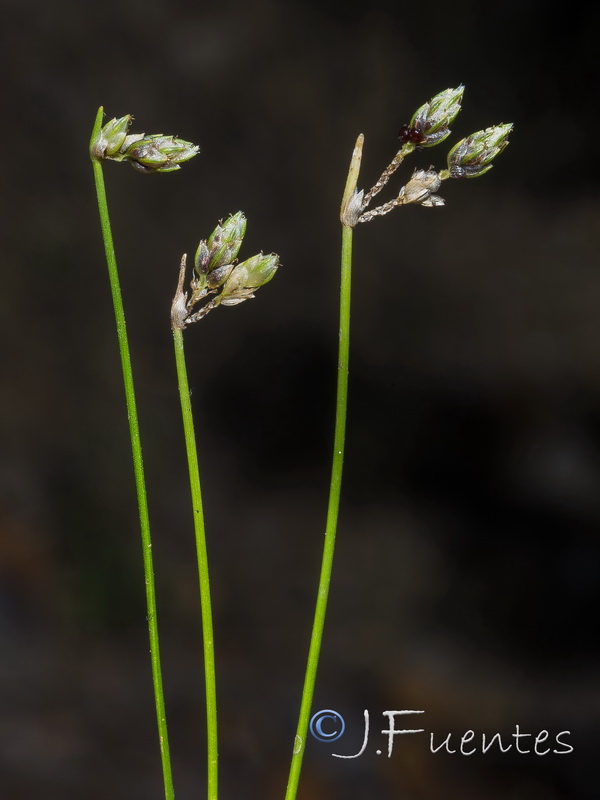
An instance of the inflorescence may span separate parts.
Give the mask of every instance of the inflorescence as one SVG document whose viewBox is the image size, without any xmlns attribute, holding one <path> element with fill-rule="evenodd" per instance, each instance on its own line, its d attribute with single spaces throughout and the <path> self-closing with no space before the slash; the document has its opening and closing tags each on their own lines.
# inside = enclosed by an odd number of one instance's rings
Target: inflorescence
<svg viewBox="0 0 600 800">
<path fill-rule="evenodd" d="M 460 110 L 464 88 L 461 84 L 457 89 L 448 89 L 437 94 L 414 113 L 409 123 L 400 127 L 399 138 L 402 146 L 372 188 L 366 193 L 356 190 L 342 209 L 342 224 L 353 227 L 360 222 L 367 222 L 377 216 L 382 216 L 399 206 L 411 204 L 433 207 L 444 205 L 444 199 L 437 194 L 442 182 L 449 178 L 471 178 L 481 176 L 492 168 L 492 162 L 507 146 L 513 124 L 499 124 L 476 132 L 458 142 L 449 152 L 447 158 L 447 169 L 438 171 L 433 168 L 415 170 L 411 178 L 392 200 L 373 209 L 367 210 L 371 201 L 385 186 L 407 156 L 418 148 L 434 147 L 444 141 L 451 133 L 450 127 Z"/>
</svg>

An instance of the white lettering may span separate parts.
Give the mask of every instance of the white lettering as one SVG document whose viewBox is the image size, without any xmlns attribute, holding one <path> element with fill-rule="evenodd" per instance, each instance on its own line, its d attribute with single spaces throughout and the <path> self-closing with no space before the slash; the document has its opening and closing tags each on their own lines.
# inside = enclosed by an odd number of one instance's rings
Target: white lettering
<svg viewBox="0 0 600 800">
<path fill-rule="evenodd" d="M 424 732 L 424 729 L 408 729 L 396 730 L 394 726 L 395 717 L 400 715 L 415 714 L 420 714 L 424 713 L 424 710 L 407 710 L 393 711 L 390 710 L 382 712 L 383 716 L 387 716 L 389 720 L 389 728 L 381 731 L 382 734 L 388 734 L 388 759 L 392 755 L 394 735 L 399 735 Z"/>
<path fill-rule="evenodd" d="M 559 750 L 555 749 L 552 751 L 556 754 L 567 754 L 573 752 L 574 748 L 570 745 L 560 740 L 560 737 L 564 735 L 571 735 L 570 731 L 560 731 L 556 736 L 556 743 L 566 748 L 567 749 Z"/>
<path fill-rule="evenodd" d="M 356 754 L 350 755 L 344 755 L 332 753 L 333 757 L 345 759 L 352 759 L 357 758 L 363 754 L 366 748 L 368 740 L 369 732 L 369 713 L 366 708 L 364 711 L 364 719 L 365 723 L 364 728 L 364 736 L 362 745 L 360 750 Z"/>
</svg>

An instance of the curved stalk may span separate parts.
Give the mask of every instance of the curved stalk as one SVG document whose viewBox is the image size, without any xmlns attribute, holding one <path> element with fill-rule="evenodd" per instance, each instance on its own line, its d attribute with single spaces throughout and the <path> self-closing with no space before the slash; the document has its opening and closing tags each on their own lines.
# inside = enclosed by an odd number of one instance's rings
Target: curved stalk
<svg viewBox="0 0 600 800">
<path fill-rule="evenodd" d="M 339 340 L 335 428 L 329 497 L 323 553 L 317 596 L 298 722 L 289 774 L 285 800 L 295 800 L 297 793 L 307 736 L 324 628 L 333 563 L 340 501 L 344 454 L 348 391 L 351 291 L 352 249 L 353 222 L 348 222 L 352 215 L 348 210 L 356 199 L 355 193 L 360 165 L 363 140 L 362 133 L 357 140 L 343 197 L 341 213 L 342 231 Z"/>
<path fill-rule="evenodd" d="M 100 220 L 114 310 L 127 409 L 139 514 L 146 593 L 147 615 L 150 646 L 152 676 L 159 738 L 165 796 L 166 800 L 173 800 L 174 794 L 164 699 L 157 619 L 156 599 L 150 528 L 146 488 L 132 367 L 121 291 L 107 202 L 101 162 L 92 157 L 92 162 Z M 92 142 L 96 140 L 102 124 L 103 112 L 102 106 L 98 112 L 92 135 Z"/>
<path fill-rule="evenodd" d="M 218 739 L 214 642 L 208 559 L 197 452 L 184 349 L 182 329 L 173 325 L 173 330 L 176 366 L 187 456 L 194 522 L 201 605 L 207 723 L 207 766 L 208 800 L 218 800 Z"/>
</svg>

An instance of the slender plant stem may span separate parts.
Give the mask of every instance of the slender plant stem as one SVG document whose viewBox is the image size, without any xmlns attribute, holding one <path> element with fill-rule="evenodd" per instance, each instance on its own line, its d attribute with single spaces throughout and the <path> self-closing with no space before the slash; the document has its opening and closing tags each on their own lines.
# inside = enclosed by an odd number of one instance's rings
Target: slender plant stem
<svg viewBox="0 0 600 800">
<path fill-rule="evenodd" d="M 354 194 L 358 177 L 363 140 L 362 135 L 357 139 L 342 203 L 342 232 L 339 341 L 335 427 L 330 487 L 323 554 L 313 623 L 298 722 L 292 756 L 285 800 L 295 800 L 297 793 L 307 736 L 324 628 L 332 571 L 340 501 L 344 454 L 347 409 L 350 330 L 352 247 L 353 227 L 344 223 L 347 208 Z"/>
<path fill-rule="evenodd" d="M 218 742 L 215 661 L 209 571 L 201 490 L 195 434 L 186 365 L 182 329 L 174 327 L 173 332 L 177 375 L 182 414 L 192 500 L 200 592 L 204 659 L 207 724 L 207 752 L 208 800 L 218 800 Z"/>
<path fill-rule="evenodd" d="M 140 522 L 146 594 L 148 629 L 149 633 L 152 676 L 160 746 L 165 796 L 166 800 L 173 800 L 174 794 L 164 699 L 157 620 L 156 599 L 151 537 L 141 444 L 131 361 L 124 310 L 110 222 L 101 161 L 91 157 L 97 196 L 99 213 L 113 303 L 122 369 L 128 418 Z M 92 134 L 92 142 L 96 139 L 102 124 L 103 110 L 100 106 Z"/>
</svg>

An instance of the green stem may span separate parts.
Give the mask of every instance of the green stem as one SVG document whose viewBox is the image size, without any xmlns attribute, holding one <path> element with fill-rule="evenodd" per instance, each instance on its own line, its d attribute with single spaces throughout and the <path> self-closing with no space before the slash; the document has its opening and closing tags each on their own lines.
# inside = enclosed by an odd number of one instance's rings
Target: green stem
<svg viewBox="0 0 600 800">
<path fill-rule="evenodd" d="M 339 510 L 345 445 L 345 435 L 347 411 L 350 326 L 352 243 L 353 228 L 344 222 L 348 205 L 354 195 L 359 171 L 363 140 L 362 135 L 357 139 L 342 203 L 342 233 L 339 342 L 335 428 L 329 498 L 324 545 L 318 591 L 297 728 L 292 756 L 285 800 L 295 800 L 297 793 L 305 748 L 324 628 L 333 562 Z"/>
<path fill-rule="evenodd" d="M 115 317 L 124 384 L 139 512 L 146 593 L 147 613 L 153 684 L 160 746 L 165 796 L 166 800 L 173 800 L 174 794 L 161 669 L 151 537 L 141 444 L 133 377 L 124 310 L 109 216 L 101 162 L 92 156 L 92 163 L 96 189 L 99 213 Z M 95 141 L 102 126 L 103 108 L 99 108 L 93 131 L 91 141 Z"/>
<path fill-rule="evenodd" d="M 182 330 L 174 326 L 173 330 L 176 366 L 188 464 L 190 487 L 192 499 L 200 592 L 204 659 L 207 724 L 207 752 L 208 800 L 218 800 L 218 741 L 215 663 L 213 629 L 208 561 L 205 532 L 205 528 L 194 426 L 185 358 Z"/>
</svg>

